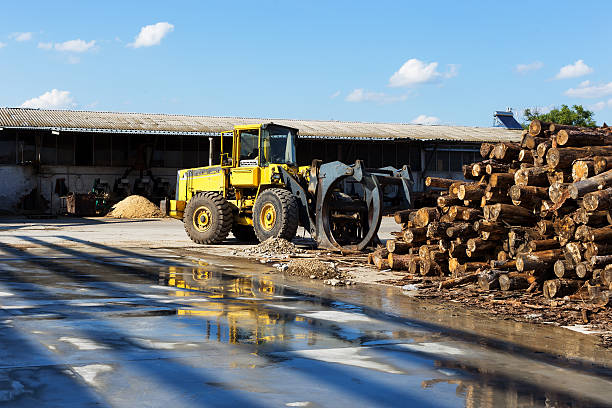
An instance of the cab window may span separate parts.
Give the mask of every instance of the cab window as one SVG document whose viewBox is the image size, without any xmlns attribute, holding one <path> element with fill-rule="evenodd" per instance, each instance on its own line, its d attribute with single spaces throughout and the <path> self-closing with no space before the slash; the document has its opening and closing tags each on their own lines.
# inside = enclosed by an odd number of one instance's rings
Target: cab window
<svg viewBox="0 0 612 408">
<path fill-rule="evenodd" d="M 259 150 L 258 145 L 259 133 L 257 129 L 253 130 L 245 130 L 240 132 L 240 146 L 239 165 L 257 165 L 258 163 Z"/>
</svg>

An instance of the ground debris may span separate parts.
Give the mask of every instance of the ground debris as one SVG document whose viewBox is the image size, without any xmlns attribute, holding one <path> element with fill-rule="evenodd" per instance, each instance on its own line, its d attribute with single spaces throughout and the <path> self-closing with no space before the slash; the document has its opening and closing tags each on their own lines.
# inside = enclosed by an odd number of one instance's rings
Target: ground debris
<svg viewBox="0 0 612 408">
<path fill-rule="evenodd" d="M 133 195 L 124 199 L 112 207 L 110 212 L 105 217 L 120 218 L 161 218 L 165 217 L 160 208 L 146 198 L 138 195 Z"/>
<path fill-rule="evenodd" d="M 265 241 L 255 246 L 244 249 L 236 252 L 244 256 L 255 257 L 279 257 L 293 255 L 305 252 L 304 251 L 291 242 L 288 241 L 282 238 L 270 238 Z"/>
<path fill-rule="evenodd" d="M 288 275 L 324 280 L 324 283 L 333 286 L 352 284 L 345 273 L 338 269 L 334 263 L 321 261 L 316 259 L 293 259 L 287 264 L 280 264 L 277 269 L 282 270 Z"/>
</svg>

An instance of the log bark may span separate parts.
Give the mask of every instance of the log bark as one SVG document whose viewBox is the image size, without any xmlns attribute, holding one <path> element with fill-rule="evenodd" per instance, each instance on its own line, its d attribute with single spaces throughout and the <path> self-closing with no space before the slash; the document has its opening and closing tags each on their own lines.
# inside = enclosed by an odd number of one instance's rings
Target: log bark
<svg viewBox="0 0 612 408">
<path fill-rule="evenodd" d="M 493 269 L 500 269 L 507 270 L 516 269 L 516 260 L 514 259 L 509 259 L 501 260 L 497 259 L 499 260 L 492 260 L 491 259 L 490 264 Z"/>
<path fill-rule="evenodd" d="M 535 217 L 533 213 L 527 209 L 524 208 L 506 204 L 495 204 L 490 207 L 489 217 L 488 221 L 494 221 L 503 220 L 511 224 L 515 224 L 522 225 L 531 223 L 535 221 Z"/>
<path fill-rule="evenodd" d="M 536 227 L 537 231 L 542 235 L 540 236 L 548 236 L 554 233 L 553 222 L 553 221 L 541 219 L 537 222 Z"/>
<path fill-rule="evenodd" d="M 574 293 L 579 289 L 582 284 L 582 282 L 578 280 L 560 279 L 556 279 L 552 280 L 544 281 L 543 292 L 544 296 L 548 299 L 551 299 L 557 297 L 561 297 L 570 295 Z"/>
<path fill-rule="evenodd" d="M 444 208 L 456 205 L 460 205 L 463 204 L 463 200 L 461 200 L 455 196 L 449 194 L 445 196 L 441 196 L 437 198 L 437 206 L 441 208 Z"/>
<path fill-rule="evenodd" d="M 394 213 L 394 219 L 397 224 L 403 224 L 409 221 L 411 221 L 411 216 L 415 211 L 411 209 L 406 209 L 408 210 L 401 210 Z"/>
<path fill-rule="evenodd" d="M 578 278 L 583 279 L 589 279 L 592 273 L 593 269 L 588 262 L 581 262 L 575 266 L 575 271 Z"/>
<path fill-rule="evenodd" d="M 493 155 L 496 159 L 509 162 L 518 158 L 518 154 L 521 149 L 518 143 L 503 142 L 496 144 L 493 150 Z"/>
<path fill-rule="evenodd" d="M 484 195 L 485 191 L 485 186 L 481 184 L 477 183 L 472 183 L 468 184 L 462 184 L 459 188 L 457 196 L 460 200 L 480 200 L 483 195 Z"/>
<path fill-rule="evenodd" d="M 492 173 L 489 178 L 489 186 L 496 188 L 504 188 L 510 186 L 514 184 L 514 174 L 506 173 Z"/>
<path fill-rule="evenodd" d="M 584 196 L 583 201 L 583 206 L 586 210 L 591 212 L 605 210 L 612 208 L 612 188 L 607 188 L 607 189 L 599 191 L 588 193 Z"/>
<path fill-rule="evenodd" d="M 580 208 L 574 213 L 573 217 L 575 222 L 581 224 L 592 226 L 602 226 L 608 223 L 607 217 L 609 213 L 606 211 L 589 212 L 584 208 Z"/>
<path fill-rule="evenodd" d="M 427 231 L 427 227 L 417 227 L 413 228 L 406 229 L 403 233 L 403 238 L 406 243 L 418 243 L 426 241 L 427 239 L 426 235 Z"/>
<path fill-rule="evenodd" d="M 573 183 L 569 187 L 570 196 L 574 199 L 581 197 L 585 194 L 611 186 L 612 186 L 612 170 L 609 170 L 598 175 L 579 181 Z"/>
<path fill-rule="evenodd" d="M 534 156 L 532 150 L 524 149 L 523 149 L 519 152 L 518 157 L 518 161 L 520 162 L 529 163 L 533 163 L 534 159 Z"/>
<path fill-rule="evenodd" d="M 594 170 L 595 174 L 599 174 L 611 169 L 612 169 L 612 156 L 595 156 L 594 158 L 593 156 L 594 166 Z"/>
<path fill-rule="evenodd" d="M 532 278 L 526 273 L 521 273 L 511 272 L 511 273 L 499 275 L 499 279 L 500 289 L 504 291 L 519 290 L 528 288 L 531 283 Z"/>
<path fill-rule="evenodd" d="M 438 290 L 451 288 L 454 287 L 465 284 L 472 283 L 477 281 L 479 276 L 479 272 L 475 272 L 473 273 L 459 277 L 447 279 L 441 282 L 438 287 Z"/>
<path fill-rule="evenodd" d="M 514 185 L 510 187 L 509 192 L 510 197 L 514 200 L 520 201 L 525 200 L 531 200 L 533 201 L 547 199 L 549 195 L 548 189 L 544 187 L 528 186 Z"/>
<path fill-rule="evenodd" d="M 595 131 L 563 129 L 557 133 L 556 138 L 557 145 L 565 147 L 603 146 L 612 144 L 612 137 L 604 133 Z"/>
<path fill-rule="evenodd" d="M 538 136 L 543 134 L 545 130 L 548 130 L 551 124 L 550 122 L 543 122 L 539 120 L 536 119 L 531 122 L 528 129 L 529 130 L 529 134 L 533 136 Z"/>
<path fill-rule="evenodd" d="M 494 147 L 494 144 L 490 143 L 482 143 L 480 147 L 480 151 L 481 157 L 486 158 L 487 158 L 491 155 L 490 154 Z"/>
<path fill-rule="evenodd" d="M 436 207 L 424 207 L 417 210 L 416 214 L 413 220 L 415 226 L 420 227 L 426 227 L 430 222 L 435 221 L 439 219 L 440 215 Z"/>
<path fill-rule="evenodd" d="M 516 260 L 516 266 L 518 271 L 522 272 L 530 270 L 542 271 L 552 266 L 557 260 L 562 258 L 564 254 L 562 249 L 552 249 L 548 250 L 535 252 L 522 254 L 518 254 Z"/>
<path fill-rule="evenodd" d="M 540 186 L 545 187 L 549 185 L 547 173 L 548 173 L 548 168 L 544 167 L 530 167 L 532 168 L 522 169 L 518 170 L 514 175 L 515 184 L 522 186 Z"/>
<path fill-rule="evenodd" d="M 447 189 L 454 183 L 458 181 L 456 180 L 443 178 L 433 177 L 427 177 L 425 180 L 425 184 L 427 187 L 442 188 Z"/>
<path fill-rule="evenodd" d="M 611 255 L 612 253 L 612 242 L 589 242 L 584 244 L 584 258 L 588 260 L 589 259 L 594 256 Z"/>
<path fill-rule="evenodd" d="M 590 146 L 588 147 L 578 147 L 556 148 L 550 148 L 546 154 L 546 161 L 549 167 L 562 169 L 570 167 L 574 160 L 599 155 L 612 155 L 612 146 Z"/>
<path fill-rule="evenodd" d="M 469 236 L 474 234 L 473 227 L 470 223 L 455 223 L 448 227 L 445 232 L 447 237 L 452 239 L 461 236 L 466 237 L 464 236 Z"/>
<path fill-rule="evenodd" d="M 392 270 L 399 271 L 409 271 L 409 263 L 411 259 L 415 257 L 415 255 L 405 255 L 394 253 L 390 253 L 387 258 L 389 266 Z"/>
<path fill-rule="evenodd" d="M 499 282 L 498 277 L 505 271 L 497 270 L 485 270 L 478 275 L 478 285 L 481 290 L 486 291 L 499 289 Z"/>
<path fill-rule="evenodd" d="M 528 243 L 528 247 L 534 252 L 536 252 L 551 249 L 556 249 L 560 247 L 559 241 L 556 239 L 547 239 L 543 240 L 537 240 L 531 241 Z"/>
<path fill-rule="evenodd" d="M 535 150 L 537 146 L 541 143 L 545 142 L 547 139 L 543 137 L 536 137 L 529 134 L 528 134 L 523 137 L 521 144 L 522 147 L 532 150 Z"/>
<path fill-rule="evenodd" d="M 612 255 L 603 255 L 599 256 L 594 256 L 589 259 L 589 261 L 590 265 L 594 268 L 602 268 L 606 266 L 607 265 L 611 265 L 612 263 Z"/>
<path fill-rule="evenodd" d="M 389 239 L 386 243 L 386 248 L 389 253 L 402 254 L 407 254 L 413 246 L 414 245 L 395 239 Z"/>
<path fill-rule="evenodd" d="M 484 220 L 479 220 L 473 223 L 473 229 L 478 232 L 484 231 L 488 232 L 499 233 L 499 234 L 506 233 L 507 229 L 505 225 L 499 222 L 492 222 Z"/>
<path fill-rule="evenodd" d="M 514 169 L 512 169 L 510 164 L 492 161 L 488 163 L 487 162 L 485 169 L 486 174 L 490 175 L 494 173 L 505 173 L 514 172 Z"/>
<path fill-rule="evenodd" d="M 564 259 L 558 259 L 554 264 L 554 271 L 555 275 L 559 278 L 566 278 L 570 279 L 577 278 L 577 276 L 575 272 L 575 268 L 574 264 Z"/>
</svg>

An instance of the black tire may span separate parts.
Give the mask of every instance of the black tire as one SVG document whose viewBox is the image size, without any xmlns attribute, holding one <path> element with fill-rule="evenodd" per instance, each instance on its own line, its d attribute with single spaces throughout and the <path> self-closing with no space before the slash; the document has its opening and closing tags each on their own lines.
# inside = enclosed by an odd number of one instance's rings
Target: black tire
<svg viewBox="0 0 612 408">
<path fill-rule="evenodd" d="M 297 231 L 299 219 L 299 209 L 296 197 L 291 192 L 283 189 L 274 188 L 266 190 L 260 194 L 255 203 L 253 210 L 253 225 L 255 233 L 259 241 L 262 242 L 272 237 L 284 238 L 290 242 L 295 236 Z M 274 215 L 273 220 L 268 219 L 267 215 L 272 213 L 272 208 Z"/>
<path fill-rule="evenodd" d="M 234 236 L 238 241 L 243 242 L 248 242 L 250 243 L 258 241 L 253 227 L 249 225 L 244 225 L 235 223 L 232 227 L 232 232 Z"/>
<path fill-rule="evenodd" d="M 199 244 L 212 244 L 221 242 L 226 238 L 229 233 L 233 223 L 233 216 L 230 205 L 223 196 L 215 192 L 202 192 L 193 196 L 188 202 L 185 209 L 183 221 L 186 232 L 192 241 Z"/>
</svg>

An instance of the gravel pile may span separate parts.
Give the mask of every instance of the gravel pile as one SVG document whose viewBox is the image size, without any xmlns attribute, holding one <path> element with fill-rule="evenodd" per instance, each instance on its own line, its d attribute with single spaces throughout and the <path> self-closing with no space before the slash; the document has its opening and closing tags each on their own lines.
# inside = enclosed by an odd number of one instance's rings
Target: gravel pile
<svg viewBox="0 0 612 408">
<path fill-rule="evenodd" d="M 304 252 L 304 250 L 298 248 L 292 243 L 282 238 L 269 238 L 269 239 L 253 247 L 248 248 L 241 251 L 245 256 L 266 256 L 270 257 L 288 255 L 293 255 Z"/>
<path fill-rule="evenodd" d="M 105 217 L 118 218 L 162 218 L 165 216 L 160 209 L 160 208 L 144 197 L 137 195 L 133 195 L 126 198 L 113 206 L 110 211 Z"/>
</svg>

